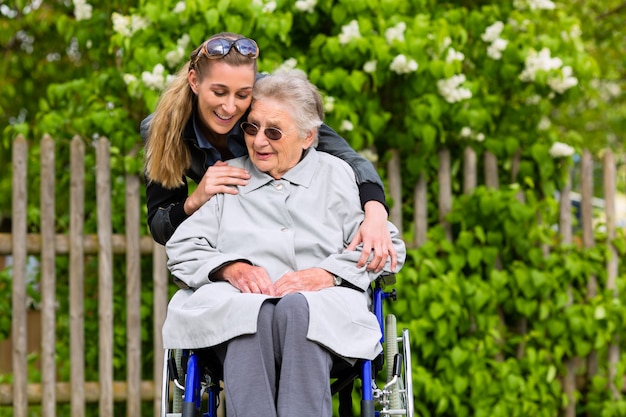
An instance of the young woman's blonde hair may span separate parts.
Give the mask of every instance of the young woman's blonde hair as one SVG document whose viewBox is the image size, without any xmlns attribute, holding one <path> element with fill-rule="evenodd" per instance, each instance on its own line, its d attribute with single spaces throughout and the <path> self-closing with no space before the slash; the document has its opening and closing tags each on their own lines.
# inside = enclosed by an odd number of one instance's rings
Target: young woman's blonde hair
<svg viewBox="0 0 626 417">
<path fill-rule="evenodd" d="M 189 149 L 183 138 L 184 129 L 191 115 L 197 98 L 189 85 L 188 78 L 191 62 L 199 82 L 208 75 L 212 62 L 217 60 L 199 56 L 203 43 L 192 52 L 189 60 L 179 71 L 163 92 L 151 119 L 146 143 L 145 160 L 145 172 L 148 181 L 160 183 L 165 188 L 175 188 L 183 184 L 183 177 L 186 170 L 191 165 L 191 157 Z M 257 64 L 256 58 L 242 56 L 233 46 L 227 55 L 219 59 L 232 66 L 241 66 L 250 65 L 253 69 L 256 78 Z M 208 40 L 218 37 L 223 37 L 234 40 L 245 37 L 234 33 L 224 32 L 211 36 Z"/>
</svg>

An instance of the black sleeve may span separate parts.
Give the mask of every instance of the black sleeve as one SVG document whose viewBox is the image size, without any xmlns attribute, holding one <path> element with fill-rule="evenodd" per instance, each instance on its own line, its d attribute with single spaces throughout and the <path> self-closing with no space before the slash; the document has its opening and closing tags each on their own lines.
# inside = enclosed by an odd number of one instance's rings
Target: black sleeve
<svg viewBox="0 0 626 417">
<path fill-rule="evenodd" d="M 340 158 L 349 164 L 354 171 L 359 188 L 362 207 L 369 201 L 378 201 L 387 208 L 386 203 L 383 183 L 372 163 L 352 149 L 345 139 L 340 136 L 331 128 L 324 123 L 319 129 L 319 142 L 316 149 L 320 151 L 328 153 Z"/>
<path fill-rule="evenodd" d="M 148 217 L 148 225 L 154 240 L 164 246 L 179 225 L 188 217 L 184 211 L 184 203 L 188 195 L 188 189 L 186 178 L 183 178 L 183 185 L 174 189 L 167 189 L 155 182 L 149 182 L 146 177 L 146 194 Z M 149 125 L 152 115 L 150 115 L 141 122 L 140 129 L 140 134 L 145 144 L 147 137 Z"/>
<path fill-rule="evenodd" d="M 184 210 L 184 206 L 188 193 L 188 189 L 186 179 L 184 185 L 175 189 L 166 189 L 159 184 L 154 182 L 147 183 L 146 190 L 146 195 L 148 215 L 148 224 L 154 240 L 164 246 L 179 225 L 188 217 Z"/>
</svg>

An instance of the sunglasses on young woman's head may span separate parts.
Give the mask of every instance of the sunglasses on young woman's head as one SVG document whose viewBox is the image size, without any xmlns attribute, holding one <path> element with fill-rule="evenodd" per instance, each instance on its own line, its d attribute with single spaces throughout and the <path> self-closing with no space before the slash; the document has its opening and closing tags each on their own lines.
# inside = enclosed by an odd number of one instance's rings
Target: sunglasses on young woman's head
<svg viewBox="0 0 626 417">
<path fill-rule="evenodd" d="M 245 133 L 252 136 L 256 136 L 260 131 L 260 127 L 253 123 L 247 122 L 242 122 L 240 126 Z M 264 133 L 267 138 L 271 140 L 277 140 L 281 139 L 283 134 L 278 128 L 269 127 L 264 129 Z"/>
<path fill-rule="evenodd" d="M 247 38 L 231 39 L 219 37 L 207 40 L 202 46 L 197 54 L 193 64 L 195 65 L 203 54 L 210 59 L 217 59 L 222 58 L 228 54 L 233 46 L 237 52 L 244 56 L 256 59 L 259 54 L 259 50 L 258 46 L 254 40 Z"/>
</svg>

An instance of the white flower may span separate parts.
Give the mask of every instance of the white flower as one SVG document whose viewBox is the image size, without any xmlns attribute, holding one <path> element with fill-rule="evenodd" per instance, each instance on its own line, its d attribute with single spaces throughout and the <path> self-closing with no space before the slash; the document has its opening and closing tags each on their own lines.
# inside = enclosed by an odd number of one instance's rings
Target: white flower
<svg viewBox="0 0 626 417">
<path fill-rule="evenodd" d="M 190 36 L 187 34 L 183 34 L 177 41 L 177 47 L 185 49 L 187 48 L 190 42 Z"/>
<path fill-rule="evenodd" d="M 404 37 L 404 33 L 406 29 L 406 24 L 403 22 L 399 22 L 396 26 L 388 28 L 385 32 L 385 37 L 388 44 L 392 44 L 395 39 L 403 43 L 405 39 Z"/>
<path fill-rule="evenodd" d="M 555 3 L 550 0 L 513 0 L 513 4 L 515 8 L 520 10 L 524 10 L 528 7 L 532 10 L 553 10 L 555 7 Z"/>
<path fill-rule="evenodd" d="M 597 91 L 600 96 L 601 100 L 607 102 L 616 98 L 620 97 L 622 93 L 621 89 L 620 84 L 614 81 L 609 80 L 605 80 L 593 79 L 590 83 L 591 88 Z"/>
<path fill-rule="evenodd" d="M 180 62 L 186 58 L 186 51 L 190 41 L 190 38 L 188 34 L 183 34 L 177 41 L 177 45 L 175 49 L 167 53 L 165 57 L 169 67 L 173 67 L 177 66 Z"/>
<path fill-rule="evenodd" d="M 173 67 L 177 66 L 185 57 L 185 49 L 178 47 L 177 48 L 173 50 L 166 53 L 165 58 L 170 68 Z"/>
<path fill-rule="evenodd" d="M 543 116 L 538 124 L 537 128 L 539 131 L 543 131 L 549 129 L 550 125 L 551 127 L 551 122 L 549 118 L 545 116 Z"/>
<path fill-rule="evenodd" d="M 378 155 L 375 151 L 375 150 L 370 148 L 366 148 L 359 151 L 358 152 L 358 153 L 371 162 L 375 164 L 378 160 Z"/>
<path fill-rule="evenodd" d="M 366 62 L 363 67 L 363 71 L 367 73 L 372 73 L 376 72 L 377 65 L 377 61 L 376 60 L 372 60 Z"/>
<path fill-rule="evenodd" d="M 450 63 L 454 61 L 463 61 L 465 57 L 463 53 L 457 51 L 453 48 L 449 48 L 447 54 L 446 59 L 446 63 Z"/>
<path fill-rule="evenodd" d="M 295 4 L 296 9 L 297 9 L 303 12 L 314 13 L 316 4 L 317 4 L 317 0 L 297 0 Z"/>
<path fill-rule="evenodd" d="M 142 30 L 148 27 L 149 25 L 149 20 L 146 18 L 140 16 L 132 15 L 130 17 L 130 26 L 132 33 L 134 33 L 140 30 Z"/>
<path fill-rule="evenodd" d="M 112 14 L 113 31 L 127 37 L 131 36 L 132 34 L 130 30 L 130 17 L 114 12 Z"/>
<path fill-rule="evenodd" d="M 469 127 L 466 126 L 461 129 L 459 137 L 463 138 L 472 139 L 478 142 L 480 142 L 484 141 L 485 137 L 485 136 L 482 132 L 476 133 Z"/>
<path fill-rule="evenodd" d="M 579 84 L 577 78 L 572 76 L 573 72 L 572 68 L 569 66 L 564 66 L 561 70 L 560 76 L 552 77 L 547 80 L 547 83 L 553 91 L 562 94 L 567 90 Z"/>
<path fill-rule="evenodd" d="M 157 64 L 154 68 L 152 72 L 144 71 L 142 74 L 142 80 L 146 87 L 156 90 L 160 90 L 164 88 L 166 84 L 165 69 L 162 64 Z"/>
<path fill-rule="evenodd" d="M 539 104 L 541 100 L 541 96 L 540 96 L 536 94 L 531 96 L 530 96 L 525 99 L 525 104 L 528 105 L 535 105 Z"/>
<path fill-rule="evenodd" d="M 338 35 L 339 40 L 340 44 L 344 45 L 348 44 L 351 40 L 356 39 L 361 37 L 359 30 L 359 26 L 358 21 L 354 20 L 342 27 L 342 33 Z"/>
<path fill-rule="evenodd" d="M 502 51 L 505 50 L 508 43 L 508 41 L 501 38 L 496 38 L 487 49 L 487 55 L 491 58 L 495 60 L 500 60 L 502 57 Z"/>
<path fill-rule="evenodd" d="M 172 13 L 179 14 L 183 12 L 186 10 L 186 3 L 183 1 L 179 1 L 175 6 Z"/>
<path fill-rule="evenodd" d="M 552 158 L 563 158 L 571 156 L 574 154 L 574 148 L 564 143 L 559 142 L 555 142 L 550 148 L 549 153 Z"/>
<path fill-rule="evenodd" d="M 126 37 L 130 37 L 137 31 L 148 27 L 148 20 L 142 17 L 138 16 L 125 16 L 115 12 L 113 12 L 112 15 L 113 28 L 115 32 L 120 34 Z"/>
<path fill-rule="evenodd" d="M 339 129 L 342 131 L 352 131 L 354 128 L 354 126 L 350 120 L 344 119 L 341 124 Z"/>
<path fill-rule="evenodd" d="M 552 58 L 550 50 L 548 48 L 544 48 L 538 53 L 532 49 L 525 60 L 525 67 L 519 77 L 522 81 L 529 82 L 535 81 L 536 73 L 538 70 L 547 71 L 558 69 L 562 66 L 562 60 L 559 58 Z"/>
<path fill-rule="evenodd" d="M 263 7 L 262 12 L 267 13 L 274 13 L 272 12 L 276 9 L 277 5 L 275 1 L 270 1 L 266 3 L 265 3 Z"/>
<path fill-rule="evenodd" d="M 86 20 L 91 20 L 93 7 L 84 0 L 73 0 L 74 9 L 74 13 L 77 21 Z"/>
<path fill-rule="evenodd" d="M 297 62 L 296 58 L 293 58 L 293 57 L 286 60 L 279 66 L 279 70 L 288 70 L 296 68 L 297 64 Z"/>
<path fill-rule="evenodd" d="M 497 39 L 500 35 L 504 27 L 504 23 L 501 21 L 497 21 L 485 29 L 485 32 L 481 36 L 482 40 L 486 42 L 492 42 Z"/>
<path fill-rule="evenodd" d="M 323 99 L 324 104 L 323 102 L 324 111 L 329 113 L 333 111 L 334 110 L 335 98 L 332 96 L 325 96 Z"/>
<path fill-rule="evenodd" d="M 549 0 L 527 0 L 528 6 L 529 6 L 531 10 L 552 10 L 555 8 L 555 4 L 553 1 Z"/>
<path fill-rule="evenodd" d="M 447 102 L 452 103 L 458 102 L 472 97 L 472 94 L 470 90 L 459 86 L 467 80 L 464 74 L 459 74 L 447 79 L 438 80 L 437 84 L 438 90 L 441 95 Z"/>
<path fill-rule="evenodd" d="M 136 81 L 137 83 L 137 77 L 134 75 L 129 73 L 125 73 L 123 76 L 123 80 L 127 86 L 135 83 Z"/>
<path fill-rule="evenodd" d="M 406 55 L 400 54 L 395 57 L 390 65 L 390 69 L 398 74 L 404 74 L 414 72 L 418 69 L 418 64 L 415 60 L 411 59 L 412 60 L 407 60 Z"/>
</svg>

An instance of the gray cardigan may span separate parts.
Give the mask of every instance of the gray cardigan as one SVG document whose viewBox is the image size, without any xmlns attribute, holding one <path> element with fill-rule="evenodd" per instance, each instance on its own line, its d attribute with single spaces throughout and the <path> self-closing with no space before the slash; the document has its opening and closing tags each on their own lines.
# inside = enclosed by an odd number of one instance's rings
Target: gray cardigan
<svg viewBox="0 0 626 417">
<path fill-rule="evenodd" d="M 259 307 L 268 296 L 256 294 L 243 294 L 227 282 L 210 282 L 209 275 L 227 263 L 242 260 L 266 269 L 274 282 L 286 272 L 318 267 L 337 275 L 364 291 L 379 274 L 355 266 L 362 250 L 344 251 L 364 218 L 353 171 L 346 163 L 335 157 L 310 149 L 302 160 L 279 180 L 257 170 L 247 156 L 230 160 L 231 165 L 245 167 L 253 178 L 236 195 L 218 194 L 181 224 L 167 244 L 168 266 L 173 275 L 190 288 L 178 290 L 169 304 L 163 331 L 164 347 L 169 348 L 196 348 L 213 346 L 238 336 L 255 332 Z M 308 337 L 337 354 L 349 358 L 373 359 L 380 351 L 380 330 L 375 317 L 369 310 L 367 293 L 344 287 L 333 287 L 314 292 L 303 292 L 310 309 Z M 398 255 L 398 270 L 403 263 L 406 255 L 405 247 L 394 225 L 387 223 Z M 391 272 L 389 260 L 383 272 Z"/>
</svg>

